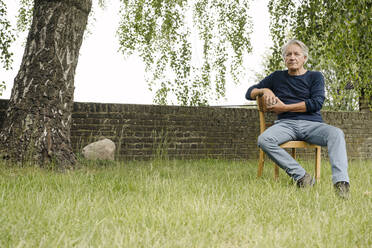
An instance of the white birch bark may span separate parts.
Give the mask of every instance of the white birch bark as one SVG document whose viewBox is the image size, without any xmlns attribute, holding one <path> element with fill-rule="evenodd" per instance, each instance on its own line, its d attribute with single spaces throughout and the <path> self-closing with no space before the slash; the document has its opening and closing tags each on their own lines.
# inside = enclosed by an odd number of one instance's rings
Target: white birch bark
<svg viewBox="0 0 372 248">
<path fill-rule="evenodd" d="M 6 116 L 0 135 L 0 150 L 3 155 L 15 161 L 31 161 L 42 164 L 54 161 L 59 165 L 66 166 L 75 164 L 76 160 L 71 148 L 70 139 L 71 114 L 73 104 L 74 82 L 75 70 L 78 62 L 79 52 L 92 3 L 92 0 L 35 0 L 32 24 L 28 36 L 24 54 L 19 71 L 15 79 Z"/>
</svg>

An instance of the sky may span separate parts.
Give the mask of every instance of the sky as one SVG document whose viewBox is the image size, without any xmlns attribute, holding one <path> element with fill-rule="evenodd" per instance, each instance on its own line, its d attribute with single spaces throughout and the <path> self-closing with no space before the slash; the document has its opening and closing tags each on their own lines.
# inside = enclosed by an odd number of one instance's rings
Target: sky
<svg viewBox="0 0 372 248">
<path fill-rule="evenodd" d="M 119 50 L 119 43 L 116 35 L 119 19 L 117 12 L 119 8 L 119 0 L 108 0 L 105 9 L 95 8 L 94 16 L 95 20 L 90 19 L 89 29 L 90 33 L 85 38 L 81 47 L 79 61 L 76 69 L 74 101 L 81 102 L 119 103 L 134 104 L 153 104 L 153 98 L 154 92 L 150 91 L 145 79 L 145 69 L 144 65 L 139 57 L 133 55 L 126 59 Z M 244 97 L 245 93 L 249 86 L 255 83 L 254 78 L 254 73 L 262 70 L 262 61 L 264 53 L 268 50 L 271 44 L 269 33 L 269 14 L 267 8 L 268 0 L 252 0 L 250 10 L 253 23 L 253 32 L 251 35 L 252 53 L 247 57 L 244 67 L 247 68 L 246 75 L 237 86 L 234 82 L 227 82 L 225 99 L 221 99 L 217 102 L 210 102 L 211 105 L 243 105 L 247 103 Z M 24 50 L 25 33 L 23 36 L 19 37 L 13 45 L 12 50 L 14 57 L 13 69 L 8 71 L 0 69 L 0 80 L 6 82 L 6 89 L 0 99 L 9 99 L 14 79 L 18 71 L 22 58 Z M 8 15 L 14 25 L 18 5 L 18 1 L 10 0 L 5 0 L 8 8 Z"/>
</svg>

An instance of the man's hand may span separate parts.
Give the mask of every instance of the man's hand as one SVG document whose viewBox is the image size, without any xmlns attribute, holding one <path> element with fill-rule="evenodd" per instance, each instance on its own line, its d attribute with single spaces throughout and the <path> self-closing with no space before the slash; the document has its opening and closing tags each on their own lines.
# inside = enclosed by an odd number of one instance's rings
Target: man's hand
<svg viewBox="0 0 372 248">
<path fill-rule="evenodd" d="M 277 100 L 275 99 L 277 98 L 273 92 L 269 89 L 268 88 L 264 88 L 263 91 L 263 95 L 264 101 L 266 105 L 266 107 L 272 106 L 272 105 L 276 104 Z"/>
<path fill-rule="evenodd" d="M 267 105 L 267 110 L 275 113 L 278 114 L 285 112 L 287 112 L 287 105 L 282 102 L 278 97 L 275 97 L 274 101 L 275 103 L 271 105 L 267 104 L 266 107 Z"/>
</svg>

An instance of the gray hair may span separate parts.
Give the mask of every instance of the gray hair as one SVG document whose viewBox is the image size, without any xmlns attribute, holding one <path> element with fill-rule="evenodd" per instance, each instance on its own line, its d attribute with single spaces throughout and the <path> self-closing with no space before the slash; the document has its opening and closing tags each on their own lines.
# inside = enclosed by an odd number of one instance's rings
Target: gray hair
<svg viewBox="0 0 372 248">
<path fill-rule="evenodd" d="M 285 58 L 285 53 L 288 47 L 289 46 L 293 44 L 294 44 L 298 45 L 302 50 L 305 57 L 306 56 L 305 64 L 307 62 L 309 55 L 308 57 L 308 52 L 309 50 L 307 46 L 302 42 L 296 39 L 293 39 L 289 41 L 282 47 L 282 56 L 284 60 Z"/>
</svg>

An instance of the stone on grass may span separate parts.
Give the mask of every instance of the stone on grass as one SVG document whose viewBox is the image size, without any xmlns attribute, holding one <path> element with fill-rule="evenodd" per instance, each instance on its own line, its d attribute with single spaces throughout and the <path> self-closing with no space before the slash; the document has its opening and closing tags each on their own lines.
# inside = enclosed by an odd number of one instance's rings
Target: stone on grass
<svg viewBox="0 0 372 248">
<path fill-rule="evenodd" d="M 109 139 L 105 138 L 96 142 L 94 142 L 84 147 L 82 151 L 83 156 L 87 159 L 94 160 L 98 160 L 96 159 L 103 160 L 114 160 L 114 155 L 116 147 L 114 142 Z"/>
</svg>

